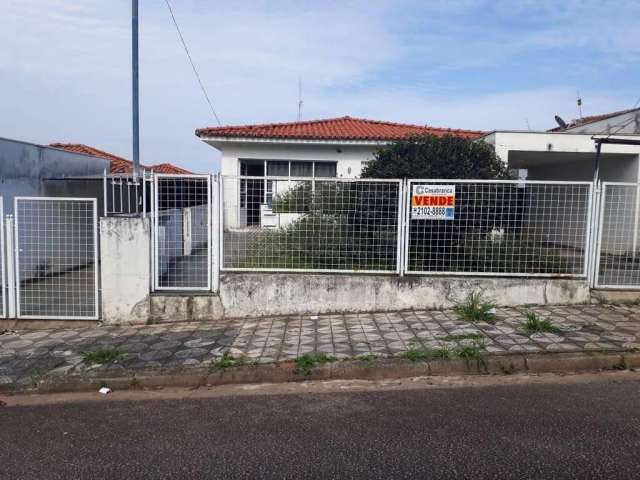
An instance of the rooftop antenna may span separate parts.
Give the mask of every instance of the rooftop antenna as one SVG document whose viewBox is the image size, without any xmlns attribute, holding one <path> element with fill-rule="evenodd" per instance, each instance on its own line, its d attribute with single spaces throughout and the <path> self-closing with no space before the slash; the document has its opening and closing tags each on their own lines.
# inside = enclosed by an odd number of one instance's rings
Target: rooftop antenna
<svg viewBox="0 0 640 480">
<path fill-rule="evenodd" d="M 528 118 L 525 118 L 525 120 L 528 131 L 531 131 L 531 128 Z"/>
<path fill-rule="evenodd" d="M 297 121 L 301 121 L 302 115 L 302 107 L 303 103 L 302 96 L 302 82 L 300 77 L 298 80 L 298 108 Z"/>
<path fill-rule="evenodd" d="M 576 91 L 577 97 L 577 103 L 579 114 L 579 118 L 581 119 L 583 118 L 582 107 L 582 99 L 578 90 Z"/>
</svg>

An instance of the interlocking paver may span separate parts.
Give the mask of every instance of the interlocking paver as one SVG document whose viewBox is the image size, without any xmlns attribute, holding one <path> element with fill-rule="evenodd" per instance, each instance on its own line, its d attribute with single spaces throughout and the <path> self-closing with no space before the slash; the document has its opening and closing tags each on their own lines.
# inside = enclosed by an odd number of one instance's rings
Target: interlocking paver
<svg viewBox="0 0 640 480">
<path fill-rule="evenodd" d="M 317 352 L 344 358 L 366 355 L 395 355 L 412 348 L 447 348 L 454 352 L 462 346 L 477 344 L 489 354 L 635 350 L 640 348 L 640 306 L 613 305 L 584 305 L 580 306 L 554 306 L 523 308 L 497 308 L 495 324 L 465 321 L 452 311 L 428 311 L 424 310 L 380 313 L 314 315 L 231 320 L 215 323 L 190 323 L 153 325 L 137 327 L 106 327 L 102 326 L 53 330 L 8 332 L 0 336 L 0 383 L 28 384 L 33 376 L 82 374 L 101 375 L 126 370 L 139 370 L 204 366 L 228 352 L 261 363 L 290 360 L 302 355 Z M 124 354 L 118 363 L 96 367 L 84 365 L 81 353 L 98 348 L 113 348 Z M 528 334 L 523 327 L 528 310 L 550 321 L 558 328 L 558 332 Z"/>
</svg>

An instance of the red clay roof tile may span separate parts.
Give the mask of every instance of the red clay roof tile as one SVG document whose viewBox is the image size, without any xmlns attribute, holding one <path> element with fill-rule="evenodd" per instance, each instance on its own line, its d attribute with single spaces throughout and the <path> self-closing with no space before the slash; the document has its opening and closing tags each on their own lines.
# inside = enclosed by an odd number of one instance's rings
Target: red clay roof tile
<svg viewBox="0 0 640 480">
<path fill-rule="evenodd" d="M 84 154 L 106 159 L 110 161 L 110 173 L 128 173 L 132 172 L 133 166 L 133 162 L 123 158 L 95 148 L 82 144 L 51 143 L 50 146 L 72 152 Z M 178 174 L 190 174 L 191 172 L 168 163 L 165 163 L 149 167 L 141 165 L 144 169 L 159 173 Z"/>
<path fill-rule="evenodd" d="M 214 127 L 197 129 L 195 133 L 198 137 L 204 137 L 296 139 L 330 140 L 389 141 L 398 140 L 409 136 L 429 134 L 438 136 L 451 135 L 469 138 L 478 138 L 486 132 L 471 130 L 451 129 L 362 119 L 346 116 L 337 118 L 298 122 L 251 125 Z"/>
</svg>

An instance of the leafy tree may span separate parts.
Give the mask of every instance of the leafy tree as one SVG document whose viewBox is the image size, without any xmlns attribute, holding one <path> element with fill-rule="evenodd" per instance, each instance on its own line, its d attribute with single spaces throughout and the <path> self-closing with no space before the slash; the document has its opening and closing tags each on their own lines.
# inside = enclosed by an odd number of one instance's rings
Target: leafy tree
<svg viewBox="0 0 640 480">
<path fill-rule="evenodd" d="M 492 146 L 485 143 L 450 135 L 439 137 L 431 135 L 410 137 L 396 142 L 382 148 L 377 152 L 374 159 L 367 164 L 362 174 L 362 178 L 395 178 L 494 179 L 503 179 L 508 178 L 508 170 L 502 161 L 497 157 Z"/>
</svg>

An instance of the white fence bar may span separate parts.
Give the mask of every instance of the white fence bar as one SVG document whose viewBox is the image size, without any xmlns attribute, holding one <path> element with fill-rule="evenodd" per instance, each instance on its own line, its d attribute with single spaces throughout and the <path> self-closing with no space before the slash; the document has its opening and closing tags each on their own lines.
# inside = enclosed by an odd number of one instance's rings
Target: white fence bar
<svg viewBox="0 0 640 480">
<path fill-rule="evenodd" d="M 223 229 L 221 239 L 221 267 L 223 271 L 302 272 L 400 273 L 401 257 L 400 247 L 402 210 L 402 180 L 355 179 L 328 177 L 267 176 L 222 176 L 221 199 Z"/>
<path fill-rule="evenodd" d="M 17 318 L 72 320 L 76 319 L 97 320 L 99 316 L 97 221 L 97 200 L 85 198 L 38 197 L 14 197 L 15 226 L 14 230 L 17 313 Z"/>
<path fill-rule="evenodd" d="M 7 317 L 7 275 L 6 271 L 7 267 L 6 262 L 5 233 L 4 226 L 4 204 L 3 197 L 0 197 L 0 265 L 1 271 L 0 273 L 2 301 L 2 308 L 1 317 Z"/>
<path fill-rule="evenodd" d="M 407 200 L 407 226 L 405 240 L 405 273 L 429 275 L 508 276 L 583 278 L 587 276 L 590 232 L 592 184 L 588 182 L 557 182 L 553 181 L 412 179 L 408 183 Z"/>
<path fill-rule="evenodd" d="M 7 287 L 6 291 L 8 300 L 7 304 L 8 310 L 6 315 L 10 318 L 16 318 L 16 302 L 15 283 L 16 279 L 14 258 L 16 253 L 14 246 L 14 219 L 11 215 L 6 218 L 5 224 L 6 226 L 6 251 L 7 267 L 6 271 L 7 275 Z"/>
<path fill-rule="evenodd" d="M 637 219 L 639 214 L 638 193 L 638 183 L 603 182 L 600 204 L 600 213 L 595 262 L 595 287 L 605 289 L 640 289 L 640 253 L 638 249 L 637 239 L 639 225 Z"/>
</svg>

